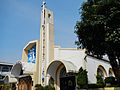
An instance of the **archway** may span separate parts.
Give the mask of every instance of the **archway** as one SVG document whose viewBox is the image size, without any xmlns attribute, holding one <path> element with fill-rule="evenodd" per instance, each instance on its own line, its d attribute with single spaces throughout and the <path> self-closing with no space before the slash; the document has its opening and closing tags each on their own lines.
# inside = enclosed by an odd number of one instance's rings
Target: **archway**
<svg viewBox="0 0 120 90">
<path fill-rule="evenodd" d="M 102 65 L 99 65 L 97 69 L 97 74 L 99 75 L 104 79 L 107 75 L 106 71 Z"/>
<path fill-rule="evenodd" d="M 55 89 L 56 90 L 75 90 L 75 79 L 74 73 L 76 72 L 76 67 L 72 62 L 63 60 L 58 60 L 51 62 L 48 67 L 47 70 L 47 74 L 49 74 L 55 81 L 55 85 L 54 83 Z M 65 85 L 67 86 L 67 89 L 65 89 Z M 74 88 L 70 88 L 70 87 L 74 87 Z M 62 87 L 63 85 L 64 87 Z"/>
</svg>

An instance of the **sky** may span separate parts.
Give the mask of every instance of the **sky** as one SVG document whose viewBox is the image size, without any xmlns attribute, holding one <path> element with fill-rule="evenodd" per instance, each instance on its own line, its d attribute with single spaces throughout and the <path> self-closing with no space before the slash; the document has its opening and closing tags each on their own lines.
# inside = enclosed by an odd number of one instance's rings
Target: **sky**
<svg viewBox="0 0 120 90">
<path fill-rule="evenodd" d="M 19 60 L 21 60 L 22 55 L 22 51 L 25 46 L 29 41 L 34 40 L 39 40 L 40 26 L 40 14 L 41 10 L 42 0 L 0 0 L 0 61 L 8 62 L 10 63 L 14 63 Z M 78 47 L 75 45 L 75 41 L 77 40 L 77 38 L 74 32 L 75 30 L 74 28 L 76 23 L 80 18 L 79 11 L 79 7 L 80 9 L 82 2 L 83 4 L 83 0 L 46 0 L 46 7 L 53 11 L 54 13 L 54 27 L 55 41 L 55 45 L 58 45 L 64 48 L 73 48 Z"/>
</svg>

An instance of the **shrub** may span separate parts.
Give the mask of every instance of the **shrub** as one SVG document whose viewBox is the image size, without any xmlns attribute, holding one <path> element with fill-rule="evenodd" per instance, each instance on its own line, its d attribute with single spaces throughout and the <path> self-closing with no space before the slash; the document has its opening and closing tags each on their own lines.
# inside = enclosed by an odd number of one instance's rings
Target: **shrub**
<svg viewBox="0 0 120 90">
<path fill-rule="evenodd" d="M 88 88 L 98 88 L 98 85 L 96 84 L 88 84 Z"/>
<path fill-rule="evenodd" d="M 97 84 L 88 84 L 88 88 L 92 89 L 97 88 L 101 88 L 105 87 L 105 85 Z"/>
<path fill-rule="evenodd" d="M 80 88 L 87 88 L 88 81 L 87 72 L 88 71 L 81 69 L 83 68 L 80 68 L 77 76 L 77 83 Z"/>
<path fill-rule="evenodd" d="M 0 90 L 10 90 L 10 87 L 7 85 L 0 85 Z"/>
<path fill-rule="evenodd" d="M 42 84 L 36 84 L 35 86 L 35 90 L 55 90 L 55 88 L 53 86 L 49 85 L 48 85 L 44 87 L 40 85 Z"/>
<path fill-rule="evenodd" d="M 116 83 L 115 78 L 112 76 L 110 77 L 106 77 L 105 79 L 105 83 L 110 83 L 108 84 L 115 85 Z"/>
<path fill-rule="evenodd" d="M 49 85 L 48 85 L 44 87 L 44 90 L 55 90 L 55 88 Z"/>
<path fill-rule="evenodd" d="M 100 87 L 105 87 L 105 83 L 103 78 L 101 78 L 103 77 L 98 74 L 96 77 L 97 81 L 97 86 Z"/>
<path fill-rule="evenodd" d="M 41 84 L 36 84 L 35 86 L 35 90 L 44 90 L 42 85 L 41 87 Z"/>
</svg>

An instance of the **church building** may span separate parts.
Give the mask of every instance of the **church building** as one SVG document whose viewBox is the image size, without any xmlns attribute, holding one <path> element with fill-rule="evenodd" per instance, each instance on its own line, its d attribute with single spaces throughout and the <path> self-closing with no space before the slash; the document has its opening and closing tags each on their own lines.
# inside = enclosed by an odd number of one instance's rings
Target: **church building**
<svg viewBox="0 0 120 90">
<path fill-rule="evenodd" d="M 66 83 L 67 83 L 71 80 L 72 84 L 71 90 L 76 90 L 76 79 L 75 74 L 78 73 L 79 70 L 82 66 L 82 68 L 87 70 L 88 78 L 88 83 L 96 83 L 96 77 L 97 73 L 101 73 L 102 77 L 104 78 L 112 75 L 113 76 L 114 75 L 110 65 L 107 57 L 105 55 L 103 59 L 98 59 L 89 55 L 88 56 L 85 52 L 85 49 L 71 48 L 63 48 L 60 46 L 56 46 L 54 43 L 54 18 L 53 11 L 49 10 L 46 6 L 45 2 L 43 1 L 41 13 L 40 32 L 40 40 L 36 40 L 28 42 L 28 43 L 23 49 L 22 55 L 22 59 L 16 63 L 13 67 L 11 71 L 11 76 L 17 79 L 17 90 L 34 90 L 34 88 L 36 84 L 40 84 L 43 86 L 48 85 L 52 82 L 54 82 L 54 84 L 55 90 L 65 90 L 64 87 L 64 86 L 69 87 Z"/>
</svg>

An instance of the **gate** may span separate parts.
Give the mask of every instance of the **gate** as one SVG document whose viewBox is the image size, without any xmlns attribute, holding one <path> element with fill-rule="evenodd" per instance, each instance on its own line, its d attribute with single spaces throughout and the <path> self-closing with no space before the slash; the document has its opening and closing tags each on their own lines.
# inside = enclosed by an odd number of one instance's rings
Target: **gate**
<svg viewBox="0 0 120 90">
<path fill-rule="evenodd" d="M 75 80 L 75 76 L 70 76 L 66 77 L 61 77 L 60 80 L 60 90 L 75 90 L 76 85 Z"/>
</svg>

